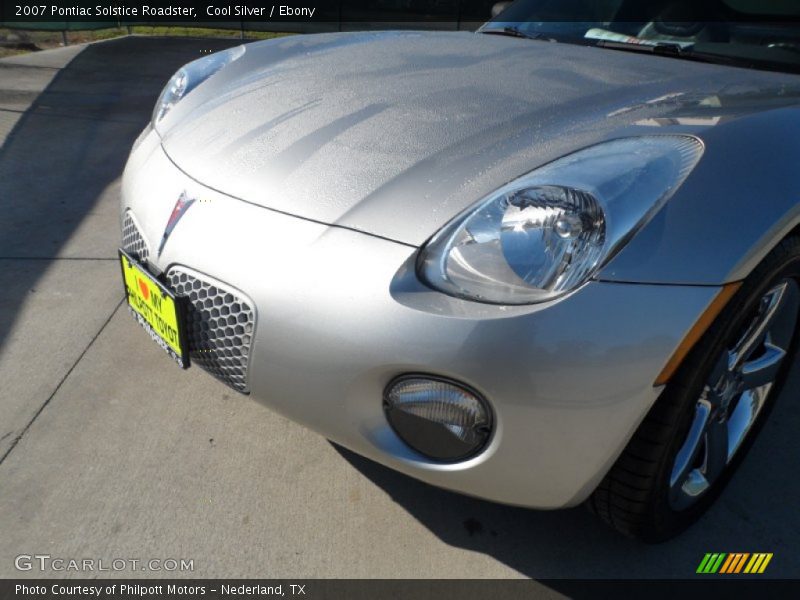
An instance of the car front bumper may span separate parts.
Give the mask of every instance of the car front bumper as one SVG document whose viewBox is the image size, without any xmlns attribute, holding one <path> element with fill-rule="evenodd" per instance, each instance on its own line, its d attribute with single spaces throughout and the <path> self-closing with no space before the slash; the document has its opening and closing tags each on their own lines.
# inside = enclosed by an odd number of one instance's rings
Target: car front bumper
<svg viewBox="0 0 800 600">
<path fill-rule="evenodd" d="M 720 288 L 589 282 L 571 295 L 550 303 L 519 307 L 484 305 L 448 297 L 419 284 L 412 269 L 416 248 L 365 233 L 319 223 L 266 209 L 206 188 L 183 173 L 165 155 L 155 133 L 145 134 L 132 154 L 123 181 L 122 215 L 131 211 L 150 250 L 148 263 L 154 272 L 167 272 L 178 265 L 241 292 L 253 305 L 255 323 L 246 378 L 251 395 L 291 419 L 364 456 L 433 485 L 500 502 L 539 508 L 556 508 L 576 505 L 586 498 L 613 463 L 660 392 L 654 381 L 691 327 L 717 294 Z M 483 394 L 492 407 L 496 423 L 490 443 L 480 454 L 464 462 L 440 465 L 408 449 L 388 425 L 381 407 L 386 383 L 403 373 L 429 373 L 464 382 Z M 171 233 L 159 257 L 155 253 L 178 195 L 185 191 L 197 200 Z"/>
</svg>

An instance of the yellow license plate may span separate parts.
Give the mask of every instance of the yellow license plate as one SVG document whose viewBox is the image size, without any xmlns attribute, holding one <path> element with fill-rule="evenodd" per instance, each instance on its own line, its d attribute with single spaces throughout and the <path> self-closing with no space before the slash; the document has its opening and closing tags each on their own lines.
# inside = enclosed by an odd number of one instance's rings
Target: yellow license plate
<svg viewBox="0 0 800 600">
<path fill-rule="evenodd" d="M 120 249 L 119 256 L 127 299 L 128 308 L 142 327 L 148 332 L 153 340 L 163 349 L 183 368 L 189 367 L 189 356 L 184 328 L 184 303 L 154 277 L 135 259 Z"/>
</svg>

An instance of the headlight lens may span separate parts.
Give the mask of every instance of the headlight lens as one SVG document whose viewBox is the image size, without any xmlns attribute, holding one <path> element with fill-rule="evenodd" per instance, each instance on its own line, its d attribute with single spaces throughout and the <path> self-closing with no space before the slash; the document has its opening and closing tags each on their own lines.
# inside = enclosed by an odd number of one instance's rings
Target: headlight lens
<svg viewBox="0 0 800 600">
<path fill-rule="evenodd" d="M 685 179 L 697 163 L 703 151 L 702 143 L 694 137 L 665 135 L 618 139 L 587 148 L 557 160 L 504 186 L 459 216 L 433 237 L 420 253 L 417 268 L 421 279 L 434 288 L 451 295 L 484 302 L 503 304 L 525 304 L 546 301 L 567 293 L 585 282 L 660 208 Z"/>
<path fill-rule="evenodd" d="M 245 52 L 245 45 L 212 54 L 196 60 L 185 65 L 174 74 L 165 87 L 160 96 L 153 111 L 152 120 L 154 125 L 161 121 L 172 108 L 195 88 L 225 66 L 241 57 Z"/>
</svg>

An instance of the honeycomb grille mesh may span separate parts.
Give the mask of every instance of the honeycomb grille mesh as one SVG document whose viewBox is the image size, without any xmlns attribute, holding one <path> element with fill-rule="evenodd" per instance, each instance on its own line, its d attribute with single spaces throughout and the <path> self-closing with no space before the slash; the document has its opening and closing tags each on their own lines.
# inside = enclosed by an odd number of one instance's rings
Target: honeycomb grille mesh
<svg viewBox="0 0 800 600">
<path fill-rule="evenodd" d="M 192 362 L 235 389 L 247 394 L 247 370 L 254 325 L 254 312 L 250 302 L 245 300 L 237 291 L 223 288 L 221 284 L 208 282 L 200 276 L 179 267 L 174 267 L 166 274 L 170 287 L 179 296 L 189 298 L 187 321 L 188 344 Z"/>
<path fill-rule="evenodd" d="M 147 262 L 149 255 L 149 249 L 145 241 L 130 212 L 126 211 L 123 223 L 122 245 L 126 252 L 143 262 Z"/>
</svg>

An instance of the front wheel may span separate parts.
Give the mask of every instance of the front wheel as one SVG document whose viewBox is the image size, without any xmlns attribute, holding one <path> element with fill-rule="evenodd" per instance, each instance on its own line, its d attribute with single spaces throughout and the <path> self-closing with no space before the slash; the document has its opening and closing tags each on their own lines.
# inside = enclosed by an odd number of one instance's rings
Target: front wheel
<svg viewBox="0 0 800 600">
<path fill-rule="evenodd" d="M 718 496 L 750 447 L 785 379 L 793 359 L 800 304 L 800 238 L 788 238 L 781 243 L 751 274 L 684 361 L 646 417 L 615 464 L 587 502 L 590 509 L 623 534 L 651 542 L 664 541 L 679 533 L 699 518 Z"/>
</svg>

